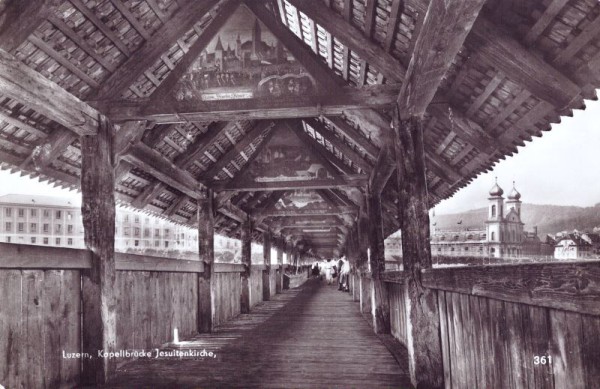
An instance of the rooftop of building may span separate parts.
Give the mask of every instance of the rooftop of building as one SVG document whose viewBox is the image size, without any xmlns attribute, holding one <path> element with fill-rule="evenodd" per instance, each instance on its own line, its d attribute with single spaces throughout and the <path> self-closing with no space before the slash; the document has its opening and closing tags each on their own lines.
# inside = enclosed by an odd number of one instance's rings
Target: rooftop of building
<svg viewBox="0 0 600 389">
<path fill-rule="evenodd" d="M 79 200 L 54 196 L 23 194 L 8 194 L 0 196 L 0 204 L 28 205 L 33 206 L 63 207 L 68 208 L 80 208 L 81 204 Z"/>
</svg>

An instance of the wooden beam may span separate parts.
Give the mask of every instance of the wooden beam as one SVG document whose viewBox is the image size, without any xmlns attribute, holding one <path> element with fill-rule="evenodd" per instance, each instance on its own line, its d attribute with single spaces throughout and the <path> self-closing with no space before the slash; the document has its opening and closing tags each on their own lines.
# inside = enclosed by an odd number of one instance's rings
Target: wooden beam
<svg viewBox="0 0 600 389">
<path fill-rule="evenodd" d="M 62 154 L 66 148 L 74 142 L 77 137 L 76 135 L 64 128 L 61 127 L 54 129 L 41 145 L 35 148 L 32 152 L 21 165 L 21 169 L 26 169 L 31 166 L 38 171 L 43 171 L 48 165 Z"/>
<path fill-rule="evenodd" d="M 387 287 L 381 276 L 385 270 L 385 261 L 384 238 L 381 199 L 380 194 L 369 192 L 367 196 L 367 200 L 369 220 L 369 240 L 371 271 L 372 281 L 371 285 L 372 289 L 373 313 L 372 318 L 374 331 L 379 334 L 390 333 L 391 329 L 390 316 L 390 308 L 388 296 Z"/>
<path fill-rule="evenodd" d="M 396 168 L 396 164 L 394 156 L 394 151 L 390 145 L 386 145 L 381 150 L 376 164 L 371 173 L 369 180 L 369 188 L 372 194 L 375 195 L 380 196 L 389 179 L 392 175 Z"/>
<path fill-rule="evenodd" d="M 398 24 L 399 24 L 400 18 L 404 10 L 404 0 L 392 0 L 391 8 L 386 29 L 385 41 L 383 46 L 384 50 L 388 52 L 391 51 L 393 42 L 395 37 Z"/>
<path fill-rule="evenodd" d="M 532 45 L 550 24 L 561 11 L 568 2 L 568 0 L 553 0 L 551 2 L 543 13 L 538 19 L 534 25 L 527 33 L 524 39 L 524 43 L 527 45 Z"/>
<path fill-rule="evenodd" d="M 325 139 L 329 142 L 365 172 L 370 173 L 373 167 L 365 158 L 347 144 L 341 139 L 336 136 L 327 129 L 326 129 L 324 125 L 315 119 L 303 119 L 309 125 Z"/>
<path fill-rule="evenodd" d="M 198 101 L 180 102 L 172 100 L 150 104 L 148 99 L 124 100 L 113 100 L 94 103 L 103 111 L 110 115 L 115 120 L 123 121 L 137 119 L 145 119 L 159 124 L 170 123 L 222 121 L 312 117 L 324 115 L 331 116 L 338 116 L 349 110 L 372 108 L 382 109 L 391 107 L 395 102 L 401 86 L 396 84 L 364 86 L 360 88 L 346 87 L 336 93 L 331 89 L 321 94 L 274 99 L 262 98 L 240 100 Z"/>
<path fill-rule="evenodd" d="M 430 106 L 428 111 L 435 117 L 438 122 L 449 128 L 460 138 L 475 147 L 484 154 L 492 155 L 496 150 L 495 140 L 491 135 L 482 129 L 480 125 L 460 113 L 460 111 L 452 107 L 448 104 L 435 104 Z M 454 115 L 455 111 L 460 114 Z"/>
<path fill-rule="evenodd" d="M 325 117 L 325 120 L 333 126 L 345 136 L 358 146 L 370 157 L 374 159 L 379 155 L 379 151 L 375 145 L 368 139 L 358 130 L 353 127 L 347 122 L 343 119 L 339 117 L 330 116 L 332 117 Z"/>
<path fill-rule="evenodd" d="M 140 143 L 129 150 L 129 152 L 122 157 L 123 160 L 140 169 L 145 171 L 164 183 L 182 192 L 192 198 L 197 199 L 199 196 L 198 191 L 202 185 L 189 173 L 177 167 L 158 152 L 150 148 L 146 145 Z"/>
<path fill-rule="evenodd" d="M 261 136 L 268 136 L 272 131 L 274 123 L 269 121 L 262 121 L 258 123 L 236 144 L 212 166 L 201 175 L 204 180 L 210 180 L 217 176 L 230 162 L 240 155 L 247 147 Z"/>
<path fill-rule="evenodd" d="M 242 273 L 241 280 L 242 282 L 240 300 L 241 313 L 246 314 L 250 313 L 250 289 L 249 280 L 251 272 L 251 268 L 252 264 L 251 257 L 252 227 L 250 218 L 246 218 L 240 226 L 240 238 L 242 246 L 241 249 L 241 260 L 246 270 Z"/>
<path fill-rule="evenodd" d="M 204 28 L 198 38 L 176 65 L 175 69 L 173 69 L 152 94 L 149 105 L 159 104 L 168 98 L 168 95 L 172 93 L 177 84 L 182 77 L 188 70 L 195 60 L 196 61 L 202 52 L 218 32 L 240 4 L 240 0 L 226 0 L 219 8 L 218 12 Z"/>
<path fill-rule="evenodd" d="M 213 200 L 213 195 L 212 191 L 206 189 L 201 191 L 201 195 L 197 202 L 198 236 L 198 247 L 200 260 L 203 264 L 204 270 L 203 274 L 198 277 L 198 308 L 197 327 L 199 333 L 213 332 L 213 321 L 212 319 L 214 310 L 213 303 L 215 292 L 215 288 L 214 281 L 212 276 L 214 263 L 214 223 Z"/>
<path fill-rule="evenodd" d="M 263 263 L 265 267 L 263 271 L 262 278 L 262 297 L 263 301 L 269 301 L 271 297 L 270 279 L 271 267 L 271 256 L 272 236 L 272 232 L 269 230 L 263 232 Z"/>
<path fill-rule="evenodd" d="M 166 189 L 165 185 L 160 182 L 155 183 L 157 184 L 151 184 L 146 187 L 132 202 L 131 200 L 131 206 L 136 208 L 143 209 L 147 205 L 155 198 Z"/>
<path fill-rule="evenodd" d="M 174 161 L 175 165 L 185 169 L 206 152 L 207 152 L 212 145 L 217 141 L 220 136 L 224 135 L 234 127 L 237 124 L 233 122 L 228 123 L 222 122 L 216 122 L 209 125 L 206 132 L 195 139 L 193 143 L 189 145 L 186 151 L 175 157 Z"/>
<path fill-rule="evenodd" d="M 170 20 L 169 24 L 165 24 L 131 56 L 107 79 L 103 83 L 97 92 L 96 99 L 100 100 L 112 98 L 116 96 L 120 96 L 133 82 L 147 70 L 149 66 L 155 62 L 177 42 L 177 40 L 193 27 L 196 22 L 197 22 L 217 4 L 218 0 L 199 0 L 188 3 L 188 6 L 179 8 Z"/>
<path fill-rule="evenodd" d="M 397 160 L 399 202 L 398 206 L 402 233 L 403 266 L 406 274 L 407 296 L 407 315 L 410 322 L 407 333 L 407 348 L 409 352 L 409 364 L 411 380 L 415 387 L 439 388 L 444 387 L 444 373 L 442 361 L 442 349 L 440 341 L 440 319 L 436 292 L 423 286 L 420 275 L 421 270 L 431 268 L 432 264 L 430 248 L 429 209 L 425 177 L 425 161 L 422 125 L 422 119 L 415 117 L 402 121 L 398 109 L 394 116 L 394 127 L 398 141 L 395 143 Z"/>
<path fill-rule="evenodd" d="M 12 55 L 0 49 L 0 93 L 5 96 L 18 101 L 69 129 L 78 135 L 92 135 L 96 133 L 98 126 L 98 119 L 99 113 L 94 109 L 40 74 L 27 66 Z"/>
<path fill-rule="evenodd" d="M 424 21 L 415 45 L 398 100 L 401 117 L 417 116 L 422 117 L 434 96 L 438 87 L 461 47 L 481 9 L 485 0 L 470 0 L 449 2 L 442 0 L 432 0 L 429 4 Z"/>
<path fill-rule="evenodd" d="M 515 265 L 491 266 L 478 266 L 466 268 L 430 269 L 422 271 L 423 285 L 428 288 L 485 297 L 492 299 L 576 312 L 589 315 L 600 315 L 600 306 L 597 302 L 600 298 L 600 262 L 519 264 Z"/>
<path fill-rule="evenodd" d="M 86 325 L 82 327 L 82 352 L 87 353 L 92 357 L 82 359 L 82 383 L 90 385 L 105 384 L 116 371 L 116 360 L 111 358 L 102 358 L 98 356 L 99 351 L 112 352 L 116 351 L 116 329 L 115 264 L 114 242 L 115 232 L 115 207 L 112 144 L 114 129 L 105 117 L 101 117 L 97 135 L 81 136 L 82 170 L 81 174 L 82 212 L 85 246 L 89 250 L 91 261 L 91 268 L 82 272 L 82 304 L 83 320 Z"/>
<path fill-rule="evenodd" d="M 366 186 L 369 177 L 365 175 L 340 175 L 339 180 L 323 179 L 265 182 L 234 182 L 222 183 L 214 180 L 211 186 L 215 191 L 232 191 L 232 190 L 244 192 L 249 191 L 270 191 L 274 190 L 317 189 L 325 189 L 352 186 L 357 187 Z"/>
<path fill-rule="evenodd" d="M 287 123 L 288 127 L 292 129 L 307 148 L 309 150 L 313 151 L 314 155 L 323 165 L 329 173 L 335 177 L 335 180 L 339 182 L 337 178 L 339 176 L 338 171 L 340 171 L 346 174 L 354 174 L 354 170 L 335 155 L 335 153 L 326 148 L 326 146 L 319 143 L 316 138 L 311 137 L 304 129 L 304 126 L 297 122 L 288 121 Z"/>
<path fill-rule="evenodd" d="M 0 48 L 10 53 L 14 51 L 39 27 L 51 10 L 51 5 L 54 0 L 31 0 L 25 2 L 17 0 L 7 1 L 2 14 L 2 18 L 0 26 Z"/>
<path fill-rule="evenodd" d="M 289 2 L 317 23 L 322 26 L 352 51 L 356 52 L 359 56 L 367 60 L 371 66 L 386 75 L 388 79 L 398 82 L 404 80 L 404 73 L 397 60 L 390 54 L 365 36 L 362 31 L 351 24 L 336 12 L 324 5 L 321 1 L 293 0 L 289 0 Z"/>
<path fill-rule="evenodd" d="M 567 107 L 580 98 L 581 89 L 564 74 L 545 61 L 511 37 L 511 33 L 481 16 L 475 23 L 471 33 L 465 43 L 468 48 L 478 52 L 482 60 L 505 74 L 511 80 L 518 83 L 537 97 L 550 103 L 560 110 Z"/>
<path fill-rule="evenodd" d="M 272 210 L 268 211 L 262 210 L 258 210 L 251 213 L 251 215 L 255 216 L 274 217 L 285 217 L 308 216 L 327 216 L 329 215 L 334 216 L 344 214 L 353 214 L 357 213 L 357 208 L 350 206 L 338 206 L 334 208 L 322 209 L 309 209 L 287 210 Z"/>
</svg>

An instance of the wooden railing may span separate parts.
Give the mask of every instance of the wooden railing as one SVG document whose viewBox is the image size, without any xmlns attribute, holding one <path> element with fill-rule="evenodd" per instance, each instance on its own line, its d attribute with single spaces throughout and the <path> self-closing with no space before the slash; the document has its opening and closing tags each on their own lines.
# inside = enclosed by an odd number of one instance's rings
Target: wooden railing
<svg viewBox="0 0 600 389">
<path fill-rule="evenodd" d="M 90 268 L 90 257 L 86 250 L 0 243 L 0 351 L 0 383 L 6 387 L 73 387 L 79 384 L 81 371 L 80 358 L 64 358 L 63 350 L 67 353 L 81 353 L 81 336 L 86 324 L 81 315 L 81 272 Z M 179 260 L 131 254 L 115 253 L 116 279 L 114 292 L 117 300 L 116 318 L 116 350 L 146 350 L 163 345 L 173 339 L 173 332 L 176 327 L 181 338 L 196 334 L 198 326 L 198 280 L 204 269 L 203 262 L 191 260 Z M 218 325 L 240 314 L 241 273 L 246 270 L 242 264 L 217 264 L 213 268 L 213 324 Z M 252 294 L 253 305 L 262 300 L 263 265 L 252 265 L 250 282 L 257 289 Z M 273 274 L 280 266 L 272 265 L 271 269 Z"/>
<path fill-rule="evenodd" d="M 596 386 L 600 379 L 600 261 L 475 266 L 431 269 L 422 272 L 423 287 L 437 290 L 441 327 L 441 335 L 446 388 L 491 387 L 527 388 L 587 388 Z M 407 345 L 406 292 L 403 271 L 390 271 L 382 274 L 387 286 L 390 308 L 392 334 L 403 344 Z M 363 286 L 369 277 L 363 277 Z M 362 298 L 369 298 L 368 292 Z"/>
</svg>

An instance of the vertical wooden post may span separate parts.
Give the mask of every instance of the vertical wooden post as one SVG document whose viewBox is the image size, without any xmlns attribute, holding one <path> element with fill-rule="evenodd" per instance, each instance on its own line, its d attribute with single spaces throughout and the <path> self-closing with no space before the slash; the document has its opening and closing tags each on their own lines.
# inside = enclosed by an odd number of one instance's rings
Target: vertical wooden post
<svg viewBox="0 0 600 389">
<path fill-rule="evenodd" d="M 269 301 L 271 295 L 270 284 L 271 262 L 271 241 L 272 237 L 271 232 L 268 230 L 263 232 L 263 256 L 264 260 L 265 270 L 263 270 L 263 301 Z"/>
<path fill-rule="evenodd" d="M 282 244 L 286 244 L 284 242 L 280 242 L 280 244 L 277 249 L 277 255 L 278 271 L 276 281 L 276 293 L 282 293 L 283 287 L 283 276 L 284 272 L 283 265 L 283 249 L 280 245 Z"/>
<path fill-rule="evenodd" d="M 397 112 L 394 118 L 394 127 L 396 134 L 396 158 L 398 165 L 399 198 L 404 272 L 406 273 L 407 296 L 407 344 L 411 377 L 414 387 L 442 388 L 444 384 L 438 303 L 436 291 L 423 287 L 421 279 L 421 271 L 432 267 L 430 247 L 430 237 L 428 207 L 426 185 L 422 119 L 415 117 L 401 120 Z"/>
<path fill-rule="evenodd" d="M 381 276 L 385 269 L 384 237 L 383 232 L 381 208 L 381 198 L 379 193 L 368 193 L 367 200 L 369 219 L 369 241 L 372 279 L 371 286 L 372 307 L 373 315 L 373 324 L 375 332 L 383 334 L 390 332 L 390 310 L 386 283 L 381 280 Z"/>
<path fill-rule="evenodd" d="M 202 261 L 204 266 L 204 272 L 198 278 L 198 308 L 197 327 L 199 333 L 208 333 L 212 331 L 213 327 L 213 314 L 214 310 L 212 298 L 213 294 L 213 277 L 212 277 L 214 261 L 214 223 L 213 200 L 213 194 L 211 190 L 206 189 L 202 191 L 202 196 L 197 200 L 198 210 L 198 233 L 199 237 L 198 241 L 200 261 Z"/>
<path fill-rule="evenodd" d="M 241 313 L 245 314 L 250 313 L 250 293 L 249 280 L 251 273 L 251 242 L 252 238 L 251 233 L 252 227 L 250 218 L 248 216 L 241 226 L 241 240 L 242 246 L 241 250 L 242 264 L 245 265 L 245 270 L 241 276 L 241 294 L 240 299 Z"/>
<path fill-rule="evenodd" d="M 368 213 L 366 199 L 362 199 L 357 222 L 357 264 L 358 286 L 358 299 L 361 313 L 365 313 L 367 304 L 365 297 L 365 287 L 366 287 L 364 278 L 368 270 L 368 236 L 369 225 L 368 220 Z"/>
<path fill-rule="evenodd" d="M 82 306 L 83 314 L 82 337 L 82 351 L 91 357 L 82 359 L 82 383 L 89 385 L 103 384 L 112 376 L 116 369 L 116 360 L 112 358 L 100 358 L 97 353 L 102 350 L 106 352 L 115 351 L 116 343 L 116 298 L 114 293 L 115 277 L 114 239 L 115 235 L 115 207 L 113 170 L 114 166 L 113 143 L 114 128 L 106 118 L 101 115 L 97 135 L 84 136 L 80 137 L 82 158 L 81 169 L 82 212 L 85 244 L 90 253 L 91 261 L 91 269 L 82 271 Z"/>
</svg>

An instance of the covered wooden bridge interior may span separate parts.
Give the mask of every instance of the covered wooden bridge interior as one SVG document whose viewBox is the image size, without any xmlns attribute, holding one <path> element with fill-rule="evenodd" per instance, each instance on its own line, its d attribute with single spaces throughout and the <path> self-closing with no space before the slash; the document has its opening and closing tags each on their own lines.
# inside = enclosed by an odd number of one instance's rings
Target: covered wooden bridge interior
<svg viewBox="0 0 600 389">
<path fill-rule="evenodd" d="M 103 383 L 115 376 L 116 360 L 96 357 L 97 350 L 154 347 L 168 341 L 175 326 L 186 336 L 208 332 L 280 291 L 284 251 L 297 267 L 319 258 L 347 257 L 352 265 L 352 294 L 378 334 L 390 333 L 407 348 L 410 377 L 415 388 L 495 387 L 592 388 L 600 380 L 600 267 L 598 263 L 563 263 L 432 269 L 428 210 L 556 123 L 585 106 L 584 99 L 595 100 L 600 81 L 600 3 L 595 0 L 77 0 L 13 0 L 0 3 L 0 167 L 61 186 L 81 190 L 87 251 L 30 248 L 2 243 L 0 249 L 0 345 L 14 352 L 0 353 L 0 378 L 11 388 Z M 116 202 L 199 229 L 199 261 L 168 261 L 114 253 Z M 242 265 L 214 264 L 213 237 L 216 232 L 242 241 Z M 402 230 L 403 271 L 385 269 L 383 238 Z M 91 353 L 80 365 L 56 356 L 52 348 Z M 252 241 L 263 244 L 265 263 L 250 263 Z M 551 364 L 534 364 L 533 356 L 552 356 Z M 277 264 L 271 265 L 270 247 L 277 248 Z"/>
</svg>

